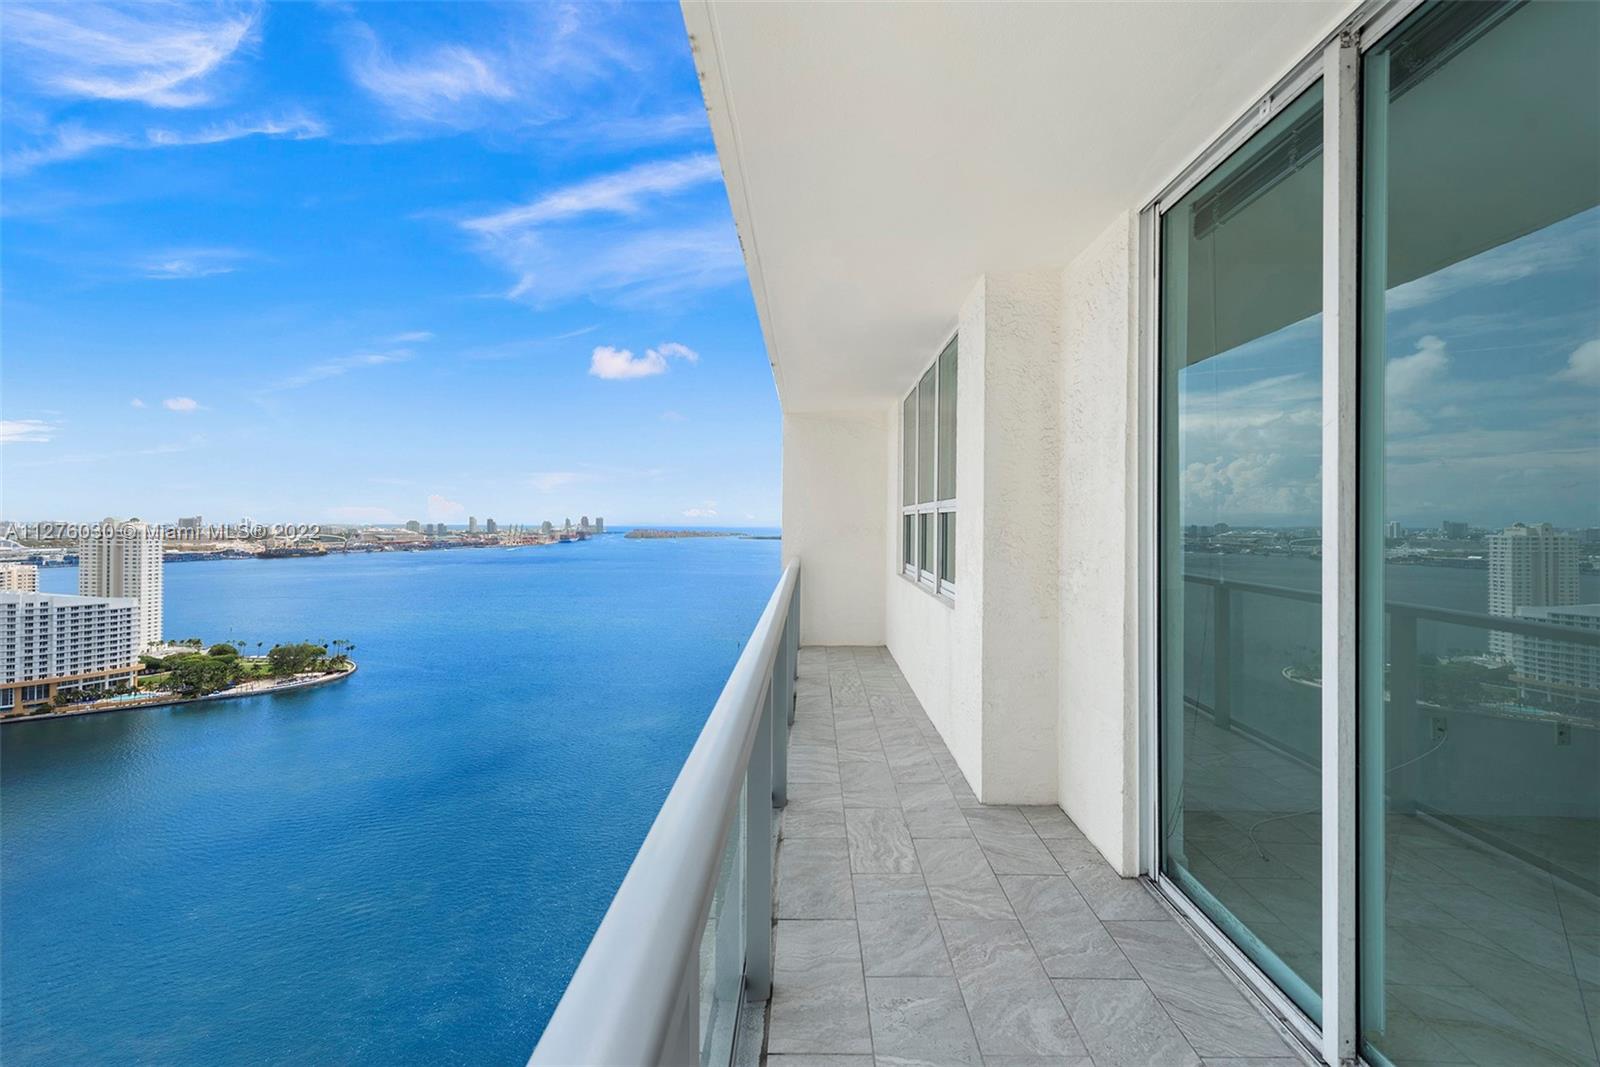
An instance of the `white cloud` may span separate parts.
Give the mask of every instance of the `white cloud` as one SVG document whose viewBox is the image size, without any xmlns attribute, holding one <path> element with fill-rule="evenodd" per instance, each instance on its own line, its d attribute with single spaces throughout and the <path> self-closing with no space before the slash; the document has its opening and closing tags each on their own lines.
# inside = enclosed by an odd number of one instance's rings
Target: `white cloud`
<svg viewBox="0 0 1600 1067">
<path fill-rule="evenodd" d="M 305 140 L 325 137 L 328 131 L 321 121 L 302 112 L 285 116 L 226 121 L 188 130 L 150 128 L 141 135 L 87 129 L 76 123 L 64 123 L 56 128 L 52 138 L 35 145 L 10 151 L 5 157 L 5 170 L 17 176 L 41 166 L 73 160 L 106 148 L 137 150 L 211 145 L 256 136 L 278 139 Z"/>
<path fill-rule="evenodd" d="M 1569 356 L 1567 366 L 1556 374 L 1557 379 L 1585 386 L 1600 387 L 1600 337 L 1586 342 L 1573 351 Z"/>
<path fill-rule="evenodd" d="M 184 396 L 168 397 L 162 401 L 163 407 L 171 411 L 183 413 L 191 413 L 200 409 L 199 403 L 191 397 Z"/>
<path fill-rule="evenodd" d="M 686 416 L 679 412 L 674 410 L 666 410 L 660 416 L 660 421 L 670 423 L 679 423 L 687 421 Z"/>
<path fill-rule="evenodd" d="M 280 391 L 300 388 L 317 382 L 344 375 L 354 370 L 409 361 L 415 354 L 407 348 L 378 352 L 365 352 L 328 360 L 308 367 L 268 388 L 268 392 Z"/>
<path fill-rule="evenodd" d="M 429 521 L 447 521 L 458 518 L 465 514 L 465 505 L 437 494 L 430 494 L 427 499 L 426 506 L 426 513 Z"/>
<path fill-rule="evenodd" d="M 328 515 L 331 521 L 360 524 L 373 523 L 393 523 L 401 521 L 392 510 L 381 506 L 365 505 L 344 505 L 328 508 Z"/>
<path fill-rule="evenodd" d="M 34 419 L 20 419 L 18 420 L 0 420 L 0 442 L 9 443 L 46 443 L 53 439 L 54 426 L 46 421 Z"/>
<path fill-rule="evenodd" d="M 501 70 L 498 57 L 460 45 L 446 45 L 400 60 L 387 52 L 368 28 L 361 27 L 361 43 L 349 67 L 352 79 L 396 116 L 404 120 L 432 123 L 451 122 L 484 101 L 508 101 L 517 94 Z"/>
<path fill-rule="evenodd" d="M 681 359 L 691 363 L 698 363 L 698 354 L 686 346 L 673 342 L 667 342 L 636 357 L 631 350 L 619 349 L 609 346 L 599 346 L 593 350 L 589 372 L 591 376 L 608 380 L 625 380 L 659 375 L 667 372 L 669 359 Z"/>
<path fill-rule="evenodd" d="M 142 409 L 146 407 L 145 402 L 140 398 L 136 397 L 131 399 L 130 406 L 135 408 Z"/>
<path fill-rule="evenodd" d="M 707 501 L 700 505 L 682 510 L 682 516 L 686 518 L 713 518 L 718 516 L 717 501 Z"/>
<path fill-rule="evenodd" d="M 584 475 L 578 472 L 562 471 L 536 472 L 529 476 L 529 483 L 540 492 L 551 492 L 555 490 L 576 484 L 584 480 Z"/>
<path fill-rule="evenodd" d="M 553 191 L 526 205 L 465 221 L 462 225 L 470 231 L 495 234 L 596 212 L 632 215 L 638 213 L 648 199 L 672 194 L 694 186 L 722 179 L 716 155 L 700 154 L 676 160 L 640 164 L 625 171 L 593 178 Z"/>
<path fill-rule="evenodd" d="M 1444 375 L 1448 367 L 1447 345 L 1440 337 L 1427 335 L 1419 339 L 1413 354 L 1388 359 L 1385 369 L 1385 383 L 1386 399 L 1392 402 L 1410 399 L 1422 393 Z"/>
<path fill-rule="evenodd" d="M 204 82 L 253 37 L 258 27 L 258 8 L 232 4 L 204 5 L 173 2 L 153 2 L 128 5 L 93 3 L 53 4 L 7 4 L 6 37 L 15 61 L 44 92 L 70 97 L 140 102 L 154 107 L 177 108 L 206 104 L 213 95 Z"/>
<path fill-rule="evenodd" d="M 398 344 L 423 343 L 434 339 L 435 334 L 429 331 L 412 331 L 399 333 L 387 338 L 387 343 Z"/>
<path fill-rule="evenodd" d="M 162 280 L 179 280 L 205 277 L 234 272 L 237 261 L 244 256 L 236 250 L 224 248 L 195 248 L 170 250 L 150 256 L 138 264 L 139 273 L 148 278 Z"/>
<path fill-rule="evenodd" d="M 220 122 L 186 131 L 153 128 L 146 131 L 146 141 L 152 147 L 175 147 L 216 144 L 256 136 L 297 140 L 319 139 L 327 136 L 327 127 L 319 120 L 301 111 L 286 115 Z"/>
<path fill-rule="evenodd" d="M 743 266 L 737 240 L 720 198 L 702 195 L 721 181 L 716 156 L 702 154 L 639 165 L 553 190 L 526 204 L 462 221 L 462 228 L 477 239 L 481 252 L 505 266 L 517 278 L 507 296 L 541 305 L 575 297 L 614 297 L 657 301 L 671 294 L 728 284 L 741 278 Z"/>
</svg>

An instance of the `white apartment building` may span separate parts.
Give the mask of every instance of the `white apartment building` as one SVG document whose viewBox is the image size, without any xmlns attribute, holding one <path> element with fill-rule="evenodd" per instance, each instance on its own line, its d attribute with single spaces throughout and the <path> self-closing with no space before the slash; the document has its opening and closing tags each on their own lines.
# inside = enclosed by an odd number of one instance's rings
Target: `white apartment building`
<svg viewBox="0 0 1600 1067">
<path fill-rule="evenodd" d="M 139 603 L 140 652 L 162 643 L 164 586 L 163 543 L 158 529 L 136 519 L 125 521 L 108 518 L 91 528 L 79 545 L 78 593 L 82 596 L 132 598 Z"/>
<path fill-rule="evenodd" d="M 1552 636 L 1513 633 L 1510 648 L 1510 657 L 1517 673 L 1527 679 L 1556 687 L 1586 701 L 1600 703 L 1600 648 L 1582 646 Z M 1520 607 L 1514 614 L 1519 618 L 1571 628 L 1591 634 L 1600 634 L 1600 604 L 1577 604 L 1555 607 Z"/>
<path fill-rule="evenodd" d="M 6 591 L 0 591 L 0 710 L 7 711 L 47 703 L 58 691 L 132 683 L 139 668 L 139 602 L 131 598 L 112 598 Z"/>
<path fill-rule="evenodd" d="M 36 592 L 38 588 L 38 568 L 34 565 L 15 563 L 0 563 L 0 590 L 23 592 Z"/>
<path fill-rule="evenodd" d="M 1576 537 L 1569 533 L 1556 530 L 1546 523 L 1532 525 L 1517 523 L 1489 536 L 1489 572 L 1488 605 L 1490 614 L 1506 616 L 1518 614 L 1521 608 L 1572 605 L 1579 601 L 1578 545 Z M 1490 636 L 1490 651 L 1514 659 L 1513 635 L 1496 631 Z"/>
</svg>

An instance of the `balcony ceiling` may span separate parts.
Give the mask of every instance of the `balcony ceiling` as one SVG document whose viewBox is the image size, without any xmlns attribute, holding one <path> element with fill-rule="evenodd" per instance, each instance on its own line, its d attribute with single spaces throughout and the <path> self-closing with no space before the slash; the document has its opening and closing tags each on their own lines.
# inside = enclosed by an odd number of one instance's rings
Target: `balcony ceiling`
<svg viewBox="0 0 1600 1067">
<path fill-rule="evenodd" d="M 683 7 L 774 373 L 786 411 L 844 411 L 878 405 L 905 392 L 954 327 L 960 303 L 981 273 L 1065 265 L 1123 210 L 1137 209 L 1352 9 L 1348 3 L 806 4 L 684 1 Z"/>
</svg>

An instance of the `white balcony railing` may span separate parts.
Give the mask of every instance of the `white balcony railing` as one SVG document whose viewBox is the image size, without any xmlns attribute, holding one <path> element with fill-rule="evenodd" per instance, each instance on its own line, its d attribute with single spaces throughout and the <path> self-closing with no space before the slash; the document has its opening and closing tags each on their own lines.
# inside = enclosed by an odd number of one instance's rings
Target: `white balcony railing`
<svg viewBox="0 0 1600 1067">
<path fill-rule="evenodd" d="M 772 812 L 786 802 L 788 729 L 793 719 L 799 624 L 798 560 L 785 570 L 696 742 L 533 1053 L 529 1067 L 583 1065 L 726 1065 L 731 1057 L 742 1003 L 766 1001 L 770 993 L 773 853 Z"/>
</svg>

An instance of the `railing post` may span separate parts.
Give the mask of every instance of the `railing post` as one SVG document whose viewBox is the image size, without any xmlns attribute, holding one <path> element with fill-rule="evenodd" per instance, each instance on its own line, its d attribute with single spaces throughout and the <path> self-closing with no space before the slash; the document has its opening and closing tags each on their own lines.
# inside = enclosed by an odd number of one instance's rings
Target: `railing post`
<svg viewBox="0 0 1600 1067">
<path fill-rule="evenodd" d="M 777 688 L 769 679 L 746 779 L 745 904 L 745 997 L 750 1002 L 767 1001 L 771 992 L 773 889 L 772 813 L 774 736 L 787 730 L 775 730 L 778 706 Z"/>
<path fill-rule="evenodd" d="M 1389 655 L 1387 720 L 1384 735 L 1387 750 L 1383 757 L 1385 798 L 1373 798 L 1385 802 L 1386 811 L 1410 813 L 1416 808 L 1416 770 L 1411 766 L 1404 766 L 1420 748 L 1417 744 L 1420 734 L 1417 718 L 1419 703 L 1418 618 L 1408 611 L 1391 610 L 1389 617 Z M 1398 768 L 1398 773 L 1389 773 L 1388 768 Z"/>
<path fill-rule="evenodd" d="M 770 746 L 764 749 L 758 746 L 751 761 L 761 758 L 768 760 L 771 774 L 770 806 L 779 810 L 787 805 L 787 764 L 789 727 L 792 723 L 795 683 L 793 674 L 794 654 L 789 638 L 792 620 L 787 620 L 775 657 L 771 682 L 773 714 Z"/>
<path fill-rule="evenodd" d="M 1213 624 L 1214 646 L 1213 664 L 1214 680 L 1212 705 L 1214 725 L 1220 729 L 1231 729 L 1232 680 L 1235 645 L 1232 636 L 1231 594 L 1226 581 L 1219 580 L 1213 587 Z"/>
<path fill-rule="evenodd" d="M 786 633 L 786 643 L 789 649 L 788 672 L 790 679 L 789 696 L 785 709 L 788 723 L 792 725 L 794 721 L 797 701 L 795 697 L 799 663 L 801 611 L 801 583 L 797 580 L 792 594 Z"/>
</svg>

